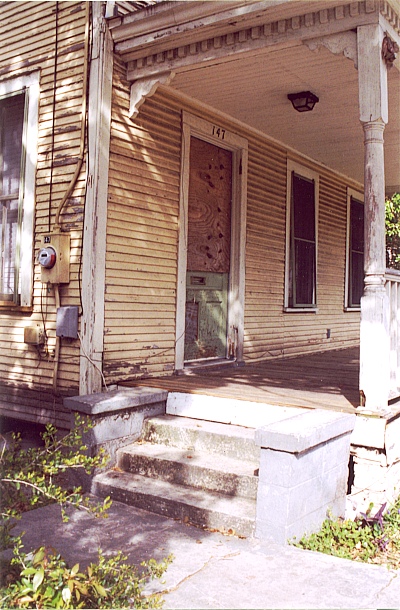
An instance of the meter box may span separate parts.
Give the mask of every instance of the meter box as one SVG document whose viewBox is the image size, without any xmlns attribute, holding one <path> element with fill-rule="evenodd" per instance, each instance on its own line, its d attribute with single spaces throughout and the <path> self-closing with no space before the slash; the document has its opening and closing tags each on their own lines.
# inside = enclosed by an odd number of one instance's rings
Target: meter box
<svg viewBox="0 0 400 610">
<path fill-rule="evenodd" d="M 56 336 L 64 338 L 74 339 L 78 338 L 78 306 L 64 306 L 57 309 L 56 318 Z"/>
<path fill-rule="evenodd" d="M 45 340 L 44 330 L 38 325 L 36 326 L 29 326 L 24 328 L 24 343 L 36 346 L 40 346 L 44 344 Z"/>
<path fill-rule="evenodd" d="M 38 256 L 38 261 L 41 266 L 41 281 L 45 283 L 49 282 L 53 284 L 69 283 L 70 279 L 70 233 L 54 232 L 43 236 L 41 245 Z"/>
</svg>

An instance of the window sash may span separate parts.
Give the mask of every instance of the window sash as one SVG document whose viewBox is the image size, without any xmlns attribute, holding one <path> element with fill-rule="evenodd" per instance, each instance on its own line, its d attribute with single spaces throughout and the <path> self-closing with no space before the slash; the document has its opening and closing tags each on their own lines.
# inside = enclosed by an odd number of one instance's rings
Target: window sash
<svg viewBox="0 0 400 610">
<path fill-rule="evenodd" d="M 28 101 L 28 91 L 16 91 L 0 100 L 0 114 L 1 129 L 0 146 L 0 202 L 1 206 L 0 269 L 0 301 L 13 302 L 19 305 L 20 297 L 20 278 L 21 244 L 24 198 L 25 157 L 26 149 Z"/>
<path fill-rule="evenodd" d="M 292 171 L 291 182 L 290 236 L 290 260 L 289 283 L 289 307 L 296 308 L 316 308 L 316 216 L 315 193 L 315 181 L 299 175 Z"/>
</svg>

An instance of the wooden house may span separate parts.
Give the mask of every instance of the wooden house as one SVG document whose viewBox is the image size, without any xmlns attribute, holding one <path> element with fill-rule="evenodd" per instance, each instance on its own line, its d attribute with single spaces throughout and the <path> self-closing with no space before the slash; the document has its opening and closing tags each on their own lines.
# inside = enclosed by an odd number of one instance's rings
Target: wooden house
<svg viewBox="0 0 400 610">
<path fill-rule="evenodd" d="M 273 0 L 90 2 L 75 1 L 1 2 L 0 61 L 2 252 L 0 318 L 0 407 L 3 415 L 38 422 L 51 421 L 68 428 L 70 415 L 62 400 L 67 396 L 92 394 L 119 384 L 163 379 L 176 384 L 200 365 L 233 367 L 244 379 L 255 363 L 284 363 L 290 380 L 291 363 L 296 356 L 315 371 L 319 356 L 330 354 L 329 367 L 340 379 L 345 350 L 361 362 L 348 407 L 368 421 L 368 438 L 377 438 L 369 422 L 379 421 L 381 439 L 363 443 L 373 451 L 386 451 L 387 423 L 398 421 L 400 388 L 400 276 L 386 270 L 385 231 L 385 196 L 400 191 L 400 64 L 396 56 L 400 42 L 400 6 L 398 0 Z M 400 460 L 400 445 L 397 440 L 395 459 Z"/>
</svg>

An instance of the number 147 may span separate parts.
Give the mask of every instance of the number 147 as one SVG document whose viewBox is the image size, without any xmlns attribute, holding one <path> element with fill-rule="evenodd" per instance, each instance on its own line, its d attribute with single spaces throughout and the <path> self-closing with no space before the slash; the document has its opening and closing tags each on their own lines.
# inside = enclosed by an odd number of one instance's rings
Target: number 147
<svg viewBox="0 0 400 610">
<path fill-rule="evenodd" d="M 212 131 L 212 135 L 215 136 L 220 139 L 223 140 L 225 136 L 225 130 L 219 127 L 215 126 L 213 126 Z"/>
</svg>

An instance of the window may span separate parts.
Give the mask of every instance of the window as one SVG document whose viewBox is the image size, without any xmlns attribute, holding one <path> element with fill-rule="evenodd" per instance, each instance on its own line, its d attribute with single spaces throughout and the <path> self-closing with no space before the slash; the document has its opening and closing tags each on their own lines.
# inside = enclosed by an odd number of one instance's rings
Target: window
<svg viewBox="0 0 400 610">
<path fill-rule="evenodd" d="M 361 199 L 361 195 L 353 192 L 349 190 L 348 197 L 348 230 L 347 269 L 346 308 L 359 308 L 364 286 L 364 205 Z"/>
<path fill-rule="evenodd" d="M 0 197 L 1 221 L 0 244 L 0 304 L 30 306 L 32 301 L 33 247 L 33 223 L 37 128 L 38 92 L 38 73 L 0 83 Z"/>
<path fill-rule="evenodd" d="M 315 310 L 317 303 L 316 287 L 317 283 L 317 209 L 318 177 L 315 173 L 299 167 L 294 164 L 290 164 L 288 175 L 288 209 L 287 238 L 286 285 L 286 308 L 290 310 Z"/>
</svg>

